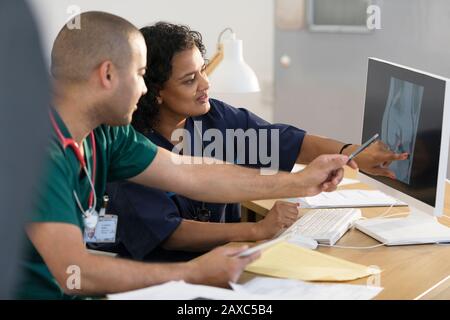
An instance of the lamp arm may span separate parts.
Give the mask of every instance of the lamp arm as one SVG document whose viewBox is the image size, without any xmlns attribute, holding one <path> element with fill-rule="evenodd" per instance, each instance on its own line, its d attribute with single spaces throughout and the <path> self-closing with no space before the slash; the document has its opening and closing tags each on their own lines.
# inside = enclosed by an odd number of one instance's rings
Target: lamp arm
<svg viewBox="0 0 450 320">
<path fill-rule="evenodd" d="M 223 59 L 224 56 L 223 51 L 223 45 L 219 43 L 217 52 L 212 56 L 207 65 L 205 69 L 205 72 L 208 76 L 213 72 Z"/>
</svg>

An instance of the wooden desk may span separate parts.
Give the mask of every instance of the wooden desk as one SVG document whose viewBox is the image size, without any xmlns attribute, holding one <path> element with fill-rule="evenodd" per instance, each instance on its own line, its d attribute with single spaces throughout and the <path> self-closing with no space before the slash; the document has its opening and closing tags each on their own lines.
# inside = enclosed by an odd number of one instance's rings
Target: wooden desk
<svg viewBox="0 0 450 320">
<path fill-rule="evenodd" d="M 450 275 L 450 245 L 430 245 L 395 246 L 391 247 L 384 246 L 371 249 L 346 249 L 319 247 L 318 251 L 364 265 L 378 266 L 383 271 L 379 278 L 365 278 L 347 282 L 355 284 L 378 283 L 385 288 L 375 299 L 414 299 L 420 296 L 421 299 L 450 299 L 450 278 L 446 278 Z M 263 200 L 242 203 L 243 217 L 247 217 L 251 220 L 258 220 L 265 215 L 276 200 Z M 336 243 L 344 246 L 369 246 L 377 244 L 377 241 L 355 229 L 349 231 Z M 386 208 L 365 208 L 361 210 L 363 215 L 370 218 L 385 212 Z M 370 189 L 367 185 L 361 183 L 341 187 L 338 189 Z M 445 213 L 450 215 L 450 187 L 447 183 Z M 389 214 L 409 211 L 407 207 L 397 207 L 391 209 Z M 348 178 L 354 178 L 357 173 L 349 168 L 344 175 Z M 450 219 L 440 218 L 441 223 L 450 226 Z M 245 272 L 242 279 L 247 279 L 255 275 Z M 308 209 L 301 209 L 299 213 L 304 213 Z"/>
</svg>

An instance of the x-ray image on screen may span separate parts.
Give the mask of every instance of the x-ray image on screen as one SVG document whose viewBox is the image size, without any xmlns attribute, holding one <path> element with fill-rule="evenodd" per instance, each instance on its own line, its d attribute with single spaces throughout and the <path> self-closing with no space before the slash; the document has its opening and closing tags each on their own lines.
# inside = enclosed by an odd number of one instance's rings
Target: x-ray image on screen
<svg viewBox="0 0 450 320">
<path fill-rule="evenodd" d="M 381 138 L 389 147 L 393 152 L 400 153 L 408 152 L 410 156 L 408 160 L 400 161 L 394 161 L 389 167 L 396 175 L 397 179 L 408 184 L 410 183 L 411 172 L 414 155 L 414 150 L 418 128 L 422 101 L 424 91 L 424 87 L 410 82 L 391 77 L 388 97 L 382 121 Z"/>
</svg>

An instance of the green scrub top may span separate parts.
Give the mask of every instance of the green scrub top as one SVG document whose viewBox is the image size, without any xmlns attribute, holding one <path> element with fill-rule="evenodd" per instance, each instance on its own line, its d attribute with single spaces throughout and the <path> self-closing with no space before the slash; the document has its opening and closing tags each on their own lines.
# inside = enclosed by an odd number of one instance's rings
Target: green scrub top
<svg viewBox="0 0 450 320">
<path fill-rule="evenodd" d="M 32 214 L 32 222 L 45 222 L 66 223 L 78 226 L 82 232 L 84 228 L 82 214 L 75 201 L 73 191 L 75 191 L 84 209 L 88 209 L 88 199 L 91 189 L 88 179 L 80 170 L 80 164 L 71 148 L 63 149 L 61 142 L 55 133 L 53 134 L 46 166 L 39 187 Z M 102 125 L 94 130 L 96 146 L 96 165 L 95 188 L 97 200 L 97 210 L 99 210 L 107 182 L 126 179 L 136 176 L 145 170 L 155 158 L 157 151 L 157 147 L 145 137 L 134 130 L 131 126 L 113 127 Z M 39 254 L 27 237 L 24 257 L 21 262 L 20 271 L 22 276 L 16 289 L 16 297 L 20 299 L 71 299 L 77 297 L 65 295 Z M 92 168 L 92 148 L 91 141 L 87 137 L 85 144 L 85 156 L 88 164 L 88 168 Z M 54 110 L 53 112 L 56 122 L 64 137 L 70 138 L 69 132 L 62 120 Z"/>
</svg>

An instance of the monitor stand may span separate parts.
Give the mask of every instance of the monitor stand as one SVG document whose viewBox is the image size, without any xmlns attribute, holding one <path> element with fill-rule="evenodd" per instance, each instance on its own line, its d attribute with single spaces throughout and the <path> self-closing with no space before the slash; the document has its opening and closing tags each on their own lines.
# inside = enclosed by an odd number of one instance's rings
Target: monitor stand
<svg viewBox="0 0 450 320">
<path fill-rule="evenodd" d="M 409 216 L 400 218 L 376 218 L 364 220 L 360 220 L 355 223 L 355 227 L 364 233 L 389 246 L 398 245 L 424 244 L 429 243 L 443 243 L 450 242 L 450 228 L 443 225 L 434 217 L 415 208 L 411 207 Z"/>
</svg>

